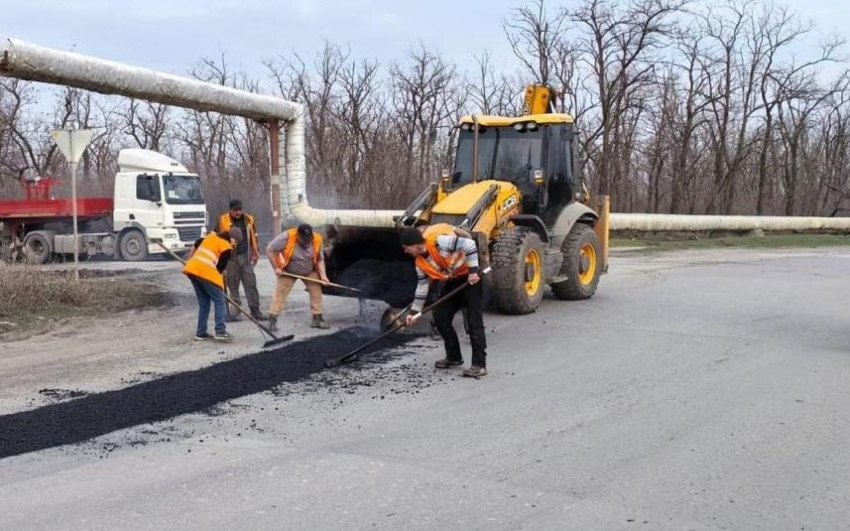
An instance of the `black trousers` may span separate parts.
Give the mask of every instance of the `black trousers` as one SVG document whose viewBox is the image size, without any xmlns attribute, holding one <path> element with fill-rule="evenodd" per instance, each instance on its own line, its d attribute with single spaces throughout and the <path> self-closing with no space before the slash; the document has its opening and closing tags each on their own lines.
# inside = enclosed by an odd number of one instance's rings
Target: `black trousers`
<svg viewBox="0 0 850 531">
<path fill-rule="evenodd" d="M 467 314 L 470 338 L 472 346 L 472 365 L 486 367 L 486 339 L 483 315 L 483 291 L 482 282 L 467 287 L 434 309 L 434 320 L 436 327 L 444 341 L 447 359 L 462 361 L 462 355 L 458 336 L 453 325 L 453 319 L 458 311 L 465 309 Z M 468 283 L 468 278 L 465 276 L 461 278 L 449 280 L 441 292 L 445 294 L 461 285 Z"/>
</svg>

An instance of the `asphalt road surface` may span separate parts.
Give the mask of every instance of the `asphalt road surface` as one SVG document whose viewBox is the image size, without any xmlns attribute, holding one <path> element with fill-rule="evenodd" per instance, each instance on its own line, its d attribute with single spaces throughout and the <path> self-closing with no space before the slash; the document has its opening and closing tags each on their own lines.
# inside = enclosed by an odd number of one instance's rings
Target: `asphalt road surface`
<svg viewBox="0 0 850 531">
<path fill-rule="evenodd" d="M 538 313 L 523 317 L 487 316 L 490 376 L 478 381 L 459 378 L 459 371 L 435 373 L 429 366 L 442 354 L 431 339 L 417 339 L 380 363 L 316 373 L 307 379 L 228 401 L 212 409 L 128 428 L 85 442 L 0 459 L 0 530 L 216 529 L 541 530 L 850 530 L 850 251 L 712 251 L 663 254 L 618 253 L 595 298 L 578 304 L 547 299 Z M 46 406 L 35 366 L 31 392 L 23 383 L 23 362 L 8 348 L 0 352 L 0 389 L 16 389 L 17 402 L 7 397 L 0 415 Z M 88 380 L 113 388 L 98 372 L 131 375 L 132 361 L 111 358 L 78 374 L 49 374 L 68 388 L 90 390 Z M 351 301 L 330 304 L 328 312 L 342 328 L 341 314 L 351 316 Z M 5 356 L 18 361 L 7 372 Z"/>
</svg>

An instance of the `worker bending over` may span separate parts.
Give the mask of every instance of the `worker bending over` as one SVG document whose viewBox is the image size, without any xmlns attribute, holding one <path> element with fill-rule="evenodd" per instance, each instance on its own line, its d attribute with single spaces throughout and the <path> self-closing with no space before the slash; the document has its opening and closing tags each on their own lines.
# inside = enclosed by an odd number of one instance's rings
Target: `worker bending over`
<svg viewBox="0 0 850 531">
<path fill-rule="evenodd" d="M 276 287 L 269 312 L 269 330 L 277 331 L 277 319 L 283 309 L 286 299 L 297 279 L 291 275 L 296 275 L 316 280 L 314 281 L 303 281 L 308 291 L 312 316 L 311 328 L 328 329 L 328 325 L 323 318 L 321 283 L 329 283 L 326 273 L 322 240 L 321 236 L 313 231 L 311 225 L 303 224 L 278 235 L 267 247 L 267 254 L 277 277 Z"/>
<path fill-rule="evenodd" d="M 229 262 L 225 271 L 225 279 L 230 296 L 236 304 L 241 305 L 240 290 L 240 283 L 244 288 L 251 316 L 260 321 L 267 318 L 260 312 L 260 303 L 256 277 L 254 269 L 259 259 L 259 248 L 254 217 L 244 212 L 242 201 L 234 198 L 229 205 L 229 211 L 221 215 L 215 230 L 228 231 L 232 228 L 239 228 L 245 237 L 236 245 L 235 254 Z M 239 314 L 235 309 L 229 308 L 228 315 L 228 321 L 239 321 Z"/>
<path fill-rule="evenodd" d="M 452 227 L 447 225 L 435 225 L 422 232 L 415 228 L 405 228 L 401 234 L 401 242 L 405 252 L 414 256 L 418 281 L 415 298 L 406 320 L 408 327 L 415 322 L 425 303 L 433 283 L 445 282 L 441 293 L 445 294 L 458 287 L 468 283 L 467 287 L 434 309 L 434 322 L 445 344 L 446 358 L 436 361 L 435 368 L 443 369 L 464 365 L 458 336 L 453 326 L 453 318 L 459 310 L 466 309 L 472 350 L 471 366 L 462 372 L 464 376 L 479 378 L 486 375 L 486 339 L 483 318 L 483 292 L 478 271 L 478 250 L 474 239 L 457 236 Z"/>
<path fill-rule="evenodd" d="M 240 230 L 235 228 L 230 231 L 212 232 L 205 237 L 196 241 L 184 268 L 183 272 L 190 280 L 194 288 L 199 307 L 195 339 L 199 341 L 213 339 L 220 341 L 232 341 L 233 337 L 226 331 L 226 302 L 222 272 L 227 266 L 232 250 L 244 238 Z M 208 334 L 208 320 L 211 303 L 214 309 L 215 337 Z"/>
</svg>

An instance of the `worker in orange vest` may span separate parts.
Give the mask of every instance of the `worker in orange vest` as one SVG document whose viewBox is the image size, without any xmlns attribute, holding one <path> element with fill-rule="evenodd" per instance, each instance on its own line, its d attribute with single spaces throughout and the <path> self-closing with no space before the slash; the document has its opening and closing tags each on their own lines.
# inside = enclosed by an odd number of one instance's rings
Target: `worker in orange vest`
<svg viewBox="0 0 850 531">
<path fill-rule="evenodd" d="M 474 239 L 460 236 L 450 227 L 435 227 L 431 230 L 425 229 L 425 234 L 416 228 L 410 227 L 402 230 L 400 237 L 404 251 L 414 257 L 418 282 L 411 310 L 406 319 L 408 327 L 415 322 L 427 299 L 433 283 L 444 282 L 443 292 L 447 293 L 461 285 L 468 284 L 466 288 L 434 309 L 434 320 L 437 328 L 444 341 L 446 357 L 435 362 L 435 368 L 444 369 L 464 365 L 459 339 L 453 325 L 453 319 L 458 311 L 465 310 L 467 319 L 472 350 L 471 366 L 463 371 L 464 376 L 478 378 L 486 376 L 486 338 L 483 317 L 483 290 L 480 282 L 477 244 Z"/>
<path fill-rule="evenodd" d="M 213 339 L 217 341 L 230 342 L 234 338 L 226 331 L 226 300 L 222 273 L 226 267 L 233 249 L 243 237 L 242 232 L 235 228 L 232 232 L 228 231 L 212 232 L 205 237 L 196 241 L 184 268 L 183 272 L 190 280 L 195 291 L 199 307 L 197 327 L 194 339 L 198 341 Z M 214 308 L 215 336 L 208 334 L 207 324 L 211 304 Z"/>
<path fill-rule="evenodd" d="M 254 269 L 259 259 L 259 248 L 254 216 L 244 212 L 242 200 L 234 199 L 229 203 L 229 211 L 221 215 L 215 230 L 229 231 L 233 228 L 238 228 L 245 237 L 236 246 L 224 274 L 227 287 L 230 296 L 237 305 L 241 305 L 240 290 L 240 283 L 244 289 L 251 315 L 259 321 L 267 318 L 260 312 L 260 303 L 256 277 Z M 228 307 L 228 321 L 239 321 L 239 313 Z"/>
<path fill-rule="evenodd" d="M 316 279 L 326 284 L 329 282 L 326 272 L 323 248 L 321 235 L 315 233 L 310 225 L 304 224 L 283 232 L 270 242 L 267 248 L 267 255 L 277 277 L 276 287 L 269 312 L 269 330 L 277 331 L 277 320 L 284 306 L 287 297 L 295 283 L 296 279 L 286 274 L 292 274 Z M 313 328 L 328 329 L 330 325 L 323 319 L 322 292 L 320 283 L 301 280 L 308 289 Z"/>
</svg>

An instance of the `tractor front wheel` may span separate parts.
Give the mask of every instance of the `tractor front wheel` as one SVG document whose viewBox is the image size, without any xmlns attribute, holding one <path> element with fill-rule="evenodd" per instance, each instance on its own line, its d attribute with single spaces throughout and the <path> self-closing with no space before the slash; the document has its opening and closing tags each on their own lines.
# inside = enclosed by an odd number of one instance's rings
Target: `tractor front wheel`
<svg viewBox="0 0 850 531">
<path fill-rule="evenodd" d="M 583 300 L 592 297 L 598 285 L 601 271 L 601 247 L 598 239 L 592 227 L 582 223 L 577 223 L 562 244 L 563 263 L 559 274 L 568 278 L 564 281 L 551 285 L 553 293 L 561 300 Z"/>
<path fill-rule="evenodd" d="M 528 228 L 512 227 L 502 231 L 494 241 L 491 253 L 491 259 L 493 267 L 493 291 L 496 307 L 503 313 L 515 315 L 524 315 L 536 311 L 542 300 L 545 288 L 544 271 L 545 250 L 540 237 Z"/>
</svg>

